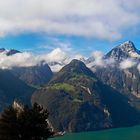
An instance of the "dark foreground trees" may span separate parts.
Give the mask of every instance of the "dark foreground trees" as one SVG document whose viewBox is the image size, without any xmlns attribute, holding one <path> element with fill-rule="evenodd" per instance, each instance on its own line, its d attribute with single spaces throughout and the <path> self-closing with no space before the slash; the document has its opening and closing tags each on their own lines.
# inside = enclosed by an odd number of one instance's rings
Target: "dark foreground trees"
<svg viewBox="0 0 140 140">
<path fill-rule="evenodd" d="M 48 112 L 45 108 L 45 110 L 40 106 L 37 104 L 33 104 L 35 105 L 31 108 L 27 107 L 29 106 L 24 106 L 15 102 L 10 106 L 4 110 L 0 117 L 0 140 L 45 140 L 52 136 L 53 135 L 53 131 L 50 127 L 48 120 Z"/>
</svg>

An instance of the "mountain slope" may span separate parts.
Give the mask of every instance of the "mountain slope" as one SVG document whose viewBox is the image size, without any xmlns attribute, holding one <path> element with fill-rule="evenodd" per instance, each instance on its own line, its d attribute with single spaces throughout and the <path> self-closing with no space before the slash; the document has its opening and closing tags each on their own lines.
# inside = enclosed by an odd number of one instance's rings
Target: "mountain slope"
<svg viewBox="0 0 140 140">
<path fill-rule="evenodd" d="M 61 69 L 53 78 L 47 86 L 35 92 L 32 97 L 32 103 L 37 102 L 50 110 L 50 120 L 54 127 L 58 130 L 63 130 L 75 132 L 84 131 L 103 129 L 107 128 L 133 125 L 139 123 L 139 114 L 134 108 L 129 105 L 127 98 L 108 86 L 105 85 L 97 79 L 90 69 L 87 68 L 83 62 L 77 60 L 73 60 L 72 62 Z"/>
<path fill-rule="evenodd" d="M 49 82 L 53 75 L 53 74 L 50 68 L 47 64 L 41 64 L 39 65 L 27 67 L 14 67 L 11 71 L 12 73 L 20 79 L 25 82 L 29 85 L 35 86 L 39 86 L 45 84 Z"/>
<path fill-rule="evenodd" d="M 30 104 L 30 102 L 31 96 L 34 90 L 34 89 L 28 86 L 23 82 L 17 78 L 12 74 L 11 73 L 10 71 L 6 70 L 0 70 L 0 111 L 6 106 L 12 103 L 14 99 L 18 99 L 24 102 L 25 103 Z"/>
<path fill-rule="evenodd" d="M 111 65 L 109 65 L 105 67 L 101 67 L 95 66 L 94 68 L 93 71 L 94 71 L 96 76 L 105 84 L 109 85 L 110 86 L 127 97 L 130 101 L 130 103 L 131 105 L 136 107 L 139 111 L 140 109 L 140 76 L 138 68 L 137 68 L 140 61 L 140 54 L 139 50 L 136 49 L 134 45 L 135 44 L 130 41 L 128 41 L 114 48 L 104 56 L 104 58 L 106 61 L 113 58 L 115 60 L 113 66 Z M 122 69 L 120 66 L 120 64 L 125 65 L 125 63 L 121 63 L 125 61 L 126 60 L 130 60 L 129 64 L 130 63 L 134 63 L 136 64 L 131 67 L 130 67 Z M 96 71 L 95 73 L 95 68 L 96 67 Z M 127 66 L 127 63 L 126 64 Z"/>
<path fill-rule="evenodd" d="M 33 66 L 27 66 L 29 67 L 23 66 L 19 66 L 21 67 L 17 66 L 13 67 L 9 70 L 11 70 L 11 74 L 12 72 L 16 77 L 20 79 L 29 85 L 34 86 L 38 86 L 48 83 L 52 77 L 53 74 L 50 68 L 46 63 L 44 64 L 43 62 L 39 62 L 39 63 Z M 14 49 L 7 50 L 4 48 L 0 48 L 0 53 L 4 54 L 8 57 L 12 56 L 18 53 L 22 54 L 23 53 L 19 51 Z"/>
</svg>

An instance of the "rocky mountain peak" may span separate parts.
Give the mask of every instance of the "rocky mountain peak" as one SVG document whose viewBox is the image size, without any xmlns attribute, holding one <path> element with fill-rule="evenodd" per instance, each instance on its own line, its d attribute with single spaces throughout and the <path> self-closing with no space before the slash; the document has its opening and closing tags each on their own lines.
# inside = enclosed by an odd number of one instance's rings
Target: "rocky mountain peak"
<svg viewBox="0 0 140 140">
<path fill-rule="evenodd" d="M 82 74 L 91 75 L 93 74 L 86 66 L 82 61 L 75 59 L 73 59 L 70 63 L 63 68 L 62 67 L 62 71 L 67 71 L 73 73 L 81 74 L 82 72 Z"/>
<path fill-rule="evenodd" d="M 81 61 L 76 59 L 73 59 L 69 64 L 69 66 L 79 67 L 84 66 L 85 68 L 85 64 Z"/>
<path fill-rule="evenodd" d="M 131 41 L 127 41 L 125 42 L 115 48 L 120 48 L 122 51 L 127 52 L 133 51 L 137 51 L 137 49 L 135 47 L 134 43 Z"/>
<path fill-rule="evenodd" d="M 125 59 L 129 58 L 133 57 L 131 58 L 136 58 L 140 57 L 140 51 L 136 49 L 134 43 L 131 41 L 127 41 L 119 45 L 114 48 L 108 53 L 106 54 L 105 58 L 113 58 L 118 61 L 121 61 Z"/>
<path fill-rule="evenodd" d="M 0 53 L 4 52 L 5 50 L 5 48 L 0 48 Z"/>
<path fill-rule="evenodd" d="M 13 55 L 17 53 L 22 53 L 19 51 L 14 49 L 10 49 L 6 54 L 8 56 Z"/>
<path fill-rule="evenodd" d="M 53 77 L 52 81 L 58 82 L 62 82 L 66 81 L 72 77 L 76 75 L 84 75 L 93 77 L 94 75 L 92 71 L 88 68 L 86 66 L 82 61 L 75 59 L 73 59 L 70 63 L 65 66 L 58 72 L 56 76 Z"/>
<path fill-rule="evenodd" d="M 13 49 L 7 50 L 4 48 L 0 48 L 0 53 L 4 53 L 3 52 L 8 56 L 13 55 L 17 53 L 22 53 L 20 51 Z"/>
</svg>

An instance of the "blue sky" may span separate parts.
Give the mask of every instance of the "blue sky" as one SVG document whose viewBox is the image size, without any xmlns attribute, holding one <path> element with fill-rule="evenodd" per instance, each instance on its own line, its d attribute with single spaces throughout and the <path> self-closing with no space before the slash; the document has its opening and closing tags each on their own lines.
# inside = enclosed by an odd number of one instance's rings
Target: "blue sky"
<svg viewBox="0 0 140 140">
<path fill-rule="evenodd" d="M 60 48 L 65 51 L 69 51 L 82 54 L 88 57 L 92 52 L 97 50 L 105 53 L 112 49 L 115 46 L 127 40 L 133 41 L 136 47 L 140 50 L 140 36 L 139 38 L 140 30 L 140 0 L 103 0 L 81 0 L 77 1 L 73 0 L 41 0 L 14 0 L 11 2 L 10 0 L 0 1 L 0 47 L 9 49 L 14 48 L 23 51 L 30 51 L 36 53 L 40 53 L 49 52 L 56 48 Z"/>
<path fill-rule="evenodd" d="M 0 47 L 2 48 L 13 49 L 17 49 L 21 51 L 26 51 L 36 53 L 42 53 L 49 52 L 56 48 L 60 48 L 59 47 L 65 50 L 65 49 L 69 49 L 78 53 L 82 54 L 86 56 L 90 55 L 93 51 L 101 51 L 104 53 L 106 53 L 114 47 L 127 40 L 130 40 L 134 42 L 135 46 L 139 49 L 140 49 L 140 37 L 137 33 L 133 36 L 129 36 L 127 35 L 123 37 L 123 38 L 116 41 L 98 40 L 100 39 L 88 38 L 84 37 L 72 36 L 56 35 L 58 36 L 39 33 L 26 33 L 28 32 L 20 34 L 14 35 L 8 35 L 4 37 L 0 38 Z M 66 46 L 65 48 L 58 43 L 61 43 Z"/>
</svg>

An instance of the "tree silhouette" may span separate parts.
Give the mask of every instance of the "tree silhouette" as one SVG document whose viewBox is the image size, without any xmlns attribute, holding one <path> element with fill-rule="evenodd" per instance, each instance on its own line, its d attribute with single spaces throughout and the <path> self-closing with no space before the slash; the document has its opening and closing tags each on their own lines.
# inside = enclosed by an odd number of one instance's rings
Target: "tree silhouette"
<svg viewBox="0 0 140 140">
<path fill-rule="evenodd" d="M 17 103 L 15 103 L 4 110 L 0 117 L 0 140 L 45 140 L 52 136 L 53 135 L 53 131 L 50 126 L 48 121 L 48 117 L 49 113 L 48 113 L 47 109 L 43 109 L 42 107 L 35 103 L 32 108 L 27 107 L 29 106 L 24 106 Z"/>
</svg>

